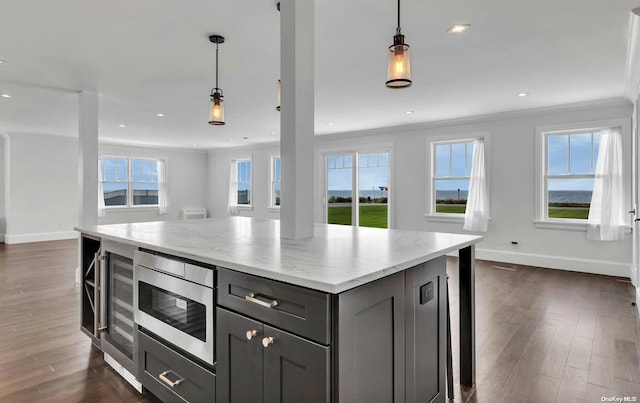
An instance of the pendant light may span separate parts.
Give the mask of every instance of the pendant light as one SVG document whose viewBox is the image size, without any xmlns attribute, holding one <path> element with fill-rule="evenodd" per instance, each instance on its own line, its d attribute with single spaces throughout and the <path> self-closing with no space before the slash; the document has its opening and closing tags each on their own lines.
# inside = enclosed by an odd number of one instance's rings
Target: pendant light
<svg viewBox="0 0 640 403">
<path fill-rule="evenodd" d="M 219 44 L 224 43 L 225 39 L 223 36 L 217 35 L 213 35 L 209 36 L 210 43 L 211 42 L 216 44 L 216 62 L 215 87 L 211 90 L 210 113 L 209 124 L 214 125 L 225 125 L 224 116 L 223 94 L 222 90 L 218 86 L 218 48 Z"/>
<path fill-rule="evenodd" d="M 402 88 L 410 86 L 412 84 L 410 72 L 410 58 L 409 45 L 404 42 L 404 35 L 401 34 L 400 21 L 400 0 L 398 0 L 398 10 L 396 34 L 393 38 L 393 45 L 389 46 L 388 63 L 386 86 L 390 88 Z"/>
</svg>

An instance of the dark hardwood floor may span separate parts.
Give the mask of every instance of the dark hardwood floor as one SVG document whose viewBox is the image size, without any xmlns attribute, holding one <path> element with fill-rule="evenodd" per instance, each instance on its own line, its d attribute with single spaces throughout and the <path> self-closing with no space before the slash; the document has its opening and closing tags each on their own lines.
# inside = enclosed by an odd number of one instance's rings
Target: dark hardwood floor
<svg viewBox="0 0 640 403">
<path fill-rule="evenodd" d="M 630 284 L 610 277 L 490 262 L 478 261 L 476 267 L 477 386 L 474 394 L 456 385 L 456 401 L 487 402 L 600 402 L 602 397 L 640 396 L 640 323 L 636 307 L 631 306 L 633 290 Z M 92 347 L 90 341 L 79 329 L 79 286 L 73 282 L 78 253 L 76 240 L 13 245 L 0 244 L 0 402 L 157 402 L 151 394 L 140 395 L 105 364 L 99 351 Z M 459 370 L 456 363 L 458 322 L 456 259 L 449 259 L 454 357 L 454 374 Z"/>
<path fill-rule="evenodd" d="M 148 393 L 140 395 L 104 362 L 101 354 L 91 343 L 88 337 L 80 332 L 80 286 L 75 283 L 75 270 L 78 258 L 77 240 L 12 245 L 0 244 L 0 402 L 158 402 L 156 398 Z"/>
<path fill-rule="evenodd" d="M 637 308 L 630 303 L 635 300 L 630 282 L 612 277 L 483 261 L 476 261 L 476 335 L 477 365 L 476 390 L 469 402 L 601 402 L 602 397 L 634 397 L 640 402 L 640 324 Z M 452 307 L 452 325 L 454 360 L 454 375 L 459 370 L 455 361 L 457 354 L 458 311 L 457 300 L 457 261 L 452 259 L 448 261 Z M 468 390 L 461 391 L 456 376 L 456 402 L 468 397 Z"/>
</svg>

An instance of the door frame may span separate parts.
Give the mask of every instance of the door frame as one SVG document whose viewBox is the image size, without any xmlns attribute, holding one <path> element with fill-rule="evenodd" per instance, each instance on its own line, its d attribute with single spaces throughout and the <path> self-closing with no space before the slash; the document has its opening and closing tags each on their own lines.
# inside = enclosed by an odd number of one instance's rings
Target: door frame
<svg viewBox="0 0 640 403">
<path fill-rule="evenodd" d="M 360 154 L 381 153 L 388 152 L 388 158 L 387 172 L 388 178 L 387 205 L 387 228 L 391 229 L 395 228 L 394 209 L 394 196 L 395 192 L 394 183 L 394 148 L 393 144 L 378 144 L 362 147 L 351 147 L 324 149 L 319 152 L 321 160 L 320 166 L 322 178 L 320 185 L 320 194 L 321 196 L 320 205 L 322 209 L 322 223 L 328 223 L 328 185 L 327 158 L 333 156 L 353 155 L 352 174 L 352 185 L 353 189 L 352 198 L 352 226 L 359 226 L 359 185 L 358 158 Z"/>
</svg>

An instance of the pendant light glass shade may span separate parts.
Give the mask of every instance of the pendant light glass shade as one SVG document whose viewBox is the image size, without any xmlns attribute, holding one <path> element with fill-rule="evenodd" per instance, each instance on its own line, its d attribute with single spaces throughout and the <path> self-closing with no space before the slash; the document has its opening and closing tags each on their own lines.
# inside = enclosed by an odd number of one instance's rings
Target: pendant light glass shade
<svg viewBox="0 0 640 403">
<path fill-rule="evenodd" d="M 225 125 L 224 114 L 223 95 L 222 91 L 218 86 L 218 45 L 225 42 L 225 38 L 219 35 L 212 35 L 209 37 L 209 41 L 216 44 L 215 87 L 211 91 L 209 125 Z"/>
<path fill-rule="evenodd" d="M 409 45 L 404 43 L 404 35 L 396 35 L 394 38 L 394 45 L 389 47 L 388 62 L 387 77 L 386 86 L 390 88 L 401 88 L 410 86 L 412 82 L 411 78 L 410 59 L 410 50 Z"/>
<path fill-rule="evenodd" d="M 404 35 L 401 34 L 400 19 L 400 0 L 397 1 L 397 24 L 396 33 L 393 38 L 393 44 L 389 48 L 386 86 L 390 88 L 403 88 L 412 85 L 410 63 L 410 54 L 409 45 L 404 42 Z"/>
<path fill-rule="evenodd" d="M 209 124 L 214 125 L 225 125 L 224 117 L 224 113 L 223 96 L 221 92 L 216 91 L 211 95 L 210 106 L 210 113 Z"/>
</svg>

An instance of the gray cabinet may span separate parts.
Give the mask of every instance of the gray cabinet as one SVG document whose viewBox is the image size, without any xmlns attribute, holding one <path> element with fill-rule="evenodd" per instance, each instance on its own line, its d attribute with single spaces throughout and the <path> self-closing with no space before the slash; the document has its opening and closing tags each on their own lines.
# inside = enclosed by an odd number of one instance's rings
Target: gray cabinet
<svg viewBox="0 0 640 403">
<path fill-rule="evenodd" d="M 217 402 L 263 402 L 263 348 L 258 333 L 263 328 L 261 323 L 217 307 L 216 312 L 217 325 L 216 345 L 217 359 L 216 367 L 217 383 Z M 251 340 L 247 339 L 247 332 L 256 331 L 255 335 L 251 334 Z"/>
<path fill-rule="evenodd" d="M 330 360 L 329 348 L 227 310 L 218 307 L 217 312 L 217 401 L 233 403 L 255 401 L 266 402 L 310 402 L 329 402 L 330 396 L 329 367 Z"/>
<path fill-rule="evenodd" d="M 337 373 L 335 377 L 339 402 L 404 402 L 404 387 L 405 355 L 404 340 L 405 314 L 404 273 L 398 273 L 342 293 L 338 298 Z"/>
<path fill-rule="evenodd" d="M 165 403 L 174 402 L 178 403 L 191 402 L 215 402 L 216 377 L 213 373 L 185 357 L 144 333 L 140 332 L 138 338 L 141 369 L 141 379 L 145 387 Z"/>
<path fill-rule="evenodd" d="M 446 335 L 446 258 L 443 256 L 420 265 L 406 272 L 405 282 L 406 290 L 405 306 L 406 312 L 405 338 L 406 348 L 406 402 L 444 402 L 446 398 L 445 383 Z"/>
<path fill-rule="evenodd" d="M 217 312 L 217 352 L 218 402 L 329 402 L 356 403 L 383 402 L 440 403 L 445 401 L 446 285 L 446 257 L 440 257 L 401 272 L 376 280 L 337 295 L 332 295 L 223 269 L 218 270 L 220 289 Z"/>
<path fill-rule="evenodd" d="M 264 335 L 273 339 L 273 343 L 264 348 L 264 402 L 321 402 L 325 403 L 329 402 L 330 390 L 329 375 L 329 347 L 323 346 L 269 326 L 264 325 Z"/>
</svg>

